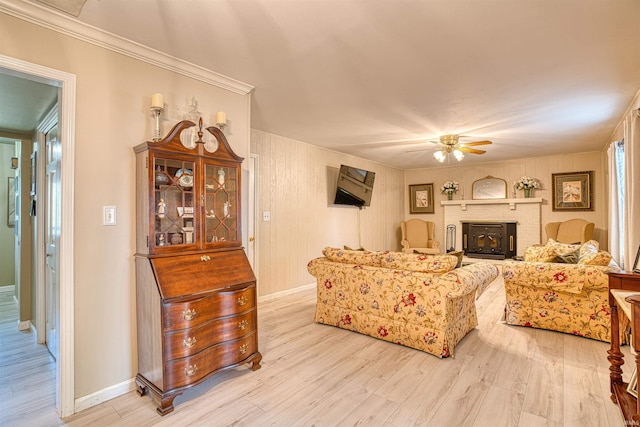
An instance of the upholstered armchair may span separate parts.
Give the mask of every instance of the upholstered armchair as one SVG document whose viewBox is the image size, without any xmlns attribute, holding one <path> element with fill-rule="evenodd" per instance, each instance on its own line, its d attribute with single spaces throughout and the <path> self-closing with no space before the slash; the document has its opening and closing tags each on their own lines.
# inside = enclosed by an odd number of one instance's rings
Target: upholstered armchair
<svg viewBox="0 0 640 427">
<path fill-rule="evenodd" d="M 548 239 L 552 239 L 558 242 L 570 244 L 580 243 L 581 244 L 586 242 L 592 239 L 595 224 L 579 218 L 561 222 L 550 222 L 545 225 L 545 231 Z"/>
<path fill-rule="evenodd" d="M 440 254 L 439 244 L 440 245 L 439 241 L 435 240 L 435 223 L 430 221 L 426 221 L 419 219 L 411 219 L 401 223 L 402 238 L 401 242 L 402 246 L 402 251 L 406 253 L 412 253 L 416 251 L 427 254 Z"/>
</svg>

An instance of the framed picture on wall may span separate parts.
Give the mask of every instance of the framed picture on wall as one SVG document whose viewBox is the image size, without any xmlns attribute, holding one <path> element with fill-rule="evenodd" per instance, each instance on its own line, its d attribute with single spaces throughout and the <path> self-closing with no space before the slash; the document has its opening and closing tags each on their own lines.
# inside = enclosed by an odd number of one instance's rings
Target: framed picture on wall
<svg viewBox="0 0 640 427">
<path fill-rule="evenodd" d="M 640 273 L 640 247 L 639 247 L 636 255 L 635 260 L 633 267 L 633 272 L 636 273 Z"/>
<path fill-rule="evenodd" d="M 433 183 L 428 184 L 423 184 L 409 185 L 410 210 L 410 214 L 434 214 L 434 204 Z"/>
<path fill-rule="evenodd" d="M 560 173 L 556 173 L 552 174 L 552 211 L 594 211 L 593 171 L 582 171 L 584 172 Z"/>
</svg>

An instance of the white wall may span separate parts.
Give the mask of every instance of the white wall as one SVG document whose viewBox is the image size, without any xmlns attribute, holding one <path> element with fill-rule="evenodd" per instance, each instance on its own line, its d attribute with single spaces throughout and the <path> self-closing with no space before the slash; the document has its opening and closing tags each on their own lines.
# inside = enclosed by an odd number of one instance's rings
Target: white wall
<svg viewBox="0 0 640 427">
<path fill-rule="evenodd" d="M 403 182 L 404 173 L 400 170 L 279 136 L 256 130 L 251 130 L 251 152 L 258 155 L 259 181 L 257 188 L 257 202 L 258 218 L 256 244 L 258 255 L 258 291 L 261 296 L 283 291 L 311 283 L 315 279 L 307 273 L 306 265 L 311 259 L 320 256 L 324 247 L 360 246 L 373 250 L 400 250 L 400 236 L 399 225 L 402 219 L 405 192 Z M 376 173 L 371 205 L 360 210 L 354 207 L 336 206 L 332 204 L 338 170 L 341 164 L 362 168 Z M 270 212 L 271 221 L 261 221 L 264 210 Z"/>
<path fill-rule="evenodd" d="M 75 162 L 75 255 L 74 288 L 75 320 L 75 396 L 82 397 L 131 379 L 137 372 L 135 309 L 135 278 L 133 260 L 135 248 L 135 165 L 132 147 L 152 137 L 152 121 L 149 110 L 151 93 L 163 93 L 165 101 L 173 112 L 177 106 L 186 107 L 192 96 L 196 97 L 206 125 L 211 125 L 216 111 L 225 111 L 234 128 L 228 138 L 233 150 L 242 157 L 248 157 L 250 96 L 237 94 L 175 73 L 0 13 L 0 29 L 11 38 L 0 41 L 0 54 L 77 75 L 76 120 L 76 159 L 62 159 Z M 102 227 L 102 207 L 111 205 L 117 207 L 117 227 Z M 175 121 L 163 124 L 165 134 Z"/>
<path fill-rule="evenodd" d="M 446 200 L 446 195 L 440 193 L 439 188 L 448 180 L 455 180 L 459 182 L 466 198 L 472 198 L 472 185 L 474 181 L 490 176 L 503 179 L 508 183 L 508 197 L 511 197 L 512 184 L 523 176 L 527 175 L 539 179 L 542 183 L 542 189 L 533 191 L 532 197 L 539 197 L 544 199 L 541 209 L 541 242 L 547 241 L 543 226 L 549 222 L 567 220 L 573 218 L 582 218 L 595 223 L 594 239 L 598 240 L 602 249 L 607 249 L 607 230 L 606 173 L 605 167 L 606 155 L 600 152 L 588 152 L 571 155 L 553 156 L 488 163 L 474 165 L 465 164 L 464 160 L 442 167 L 406 171 L 405 185 L 430 183 L 434 183 L 435 214 L 409 215 L 409 200 L 405 204 L 405 218 L 422 218 L 436 223 L 436 237 L 443 246 L 445 237 L 442 231 L 445 227 L 443 214 L 444 210 L 440 202 Z M 579 171 L 594 171 L 594 211 L 552 212 L 552 173 L 578 172 Z M 517 198 L 524 197 L 522 191 L 518 191 Z M 457 235 L 461 234 L 461 228 L 457 225 Z M 459 199 L 462 192 L 458 192 L 454 198 Z"/>
</svg>

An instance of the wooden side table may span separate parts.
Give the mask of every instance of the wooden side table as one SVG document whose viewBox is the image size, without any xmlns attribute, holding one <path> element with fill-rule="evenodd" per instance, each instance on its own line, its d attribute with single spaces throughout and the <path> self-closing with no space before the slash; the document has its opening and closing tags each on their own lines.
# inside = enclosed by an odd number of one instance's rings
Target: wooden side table
<svg viewBox="0 0 640 427">
<path fill-rule="evenodd" d="M 635 361 L 637 372 L 640 372 L 640 274 L 620 271 L 613 271 L 608 273 L 609 277 L 609 302 L 611 310 L 611 346 L 608 352 L 608 359 L 610 363 L 610 380 L 611 398 L 613 402 L 618 404 L 626 425 L 640 425 L 640 407 L 638 403 L 638 399 L 627 391 L 628 384 L 622 381 L 622 371 L 621 367 L 624 363 L 624 356 L 620 349 L 619 307 L 624 311 L 631 321 L 632 336 L 631 343 L 637 355 Z"/>
</svg>

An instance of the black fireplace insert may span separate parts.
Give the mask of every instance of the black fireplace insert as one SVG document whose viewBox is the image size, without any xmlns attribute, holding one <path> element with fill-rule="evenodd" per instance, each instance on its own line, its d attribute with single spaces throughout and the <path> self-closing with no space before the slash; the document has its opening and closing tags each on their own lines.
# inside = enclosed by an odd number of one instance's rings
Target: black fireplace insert
<svg viewBox="0 0 640 427">
<path fill-rule="evenodd" d="M 499 259 L 509 259 L 515 256 L 517 252 L 516 240 L 517 222 L 477 221 L 462 221 L 462 244 L 465 255 L 472 258 Z"/>
</svg>

